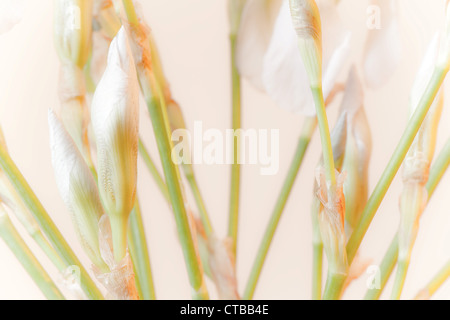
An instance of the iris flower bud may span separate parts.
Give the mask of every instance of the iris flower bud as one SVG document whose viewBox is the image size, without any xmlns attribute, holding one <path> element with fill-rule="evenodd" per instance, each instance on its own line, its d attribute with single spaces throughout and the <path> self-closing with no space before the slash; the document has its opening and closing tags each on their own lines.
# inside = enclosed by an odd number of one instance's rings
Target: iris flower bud
<svg viewBox="0 0 450 320">
<path fill-rule="evenodd" d="M 92 123 L 97 147 L 98 159 L 98 184 L 102 202 L 111 222 L 115 258 L 118 262 L 125 256 L 127 245 L 127 232 L 128 218 L 135 204 L 137 175 L 137 163 L 139 132 L 139 88 L 134 61 L 125 30 L 123 27 L 112 42 L 109 51 L 107 67 L 94 95 L 91 113 Z"/>
<path fill-rule="evenodd" d="M 50 132 L 50 140 L 52 159 L 52 163 L 58 188 L 64 202 L 70 212 L 75 228 L 76 233 L 84 250 L 92 262 L 99 268 L 105 270 L 106 266 L 101 257 L 99 246 L 99 221 L 103 213 L 103 210 L 98 193 L 97 186 L 88 166 L 87 165 L 72 139 L 54 113 L 50 109 L 48 117 Z"/>
<path fill-rule="evenodd" d="M 316 2 L 313 0 L 290 0 L 290 6 L 293 25 L 297 34 L 299 48 L 309 79 L 311 87 L 322 87 L 322 38 L 320 14 Z"/>
<path fill-rule="evenodd" d="M 76 64 L 79 68 L 83 68 L 89 58 L 91 42 L 92 24 L 93 0 L 55 0 L 55 15 L 54 20 L 55 42 L 57 51 L 62 61 Z"/>
</svg>

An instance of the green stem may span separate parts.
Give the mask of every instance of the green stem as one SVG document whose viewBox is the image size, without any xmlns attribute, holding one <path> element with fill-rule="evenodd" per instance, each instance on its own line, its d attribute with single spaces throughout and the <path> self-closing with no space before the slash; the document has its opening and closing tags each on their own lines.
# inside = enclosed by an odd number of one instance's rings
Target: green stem
<svg viewBox="0 0 450 320">
<path fill-rule="evenodd" d="M 331 187 L 335 186 L 336 182 L 335 169 L 334 160 L 331 141 L 329 126 L 324 103 L 323 92 L 321 87 L 313 87 L 311 88 L 316 108 L 317 118 L 319 127 L 322 149 L 326 178 Z"/>
<path fill-rule="evenodd" d="M 203 276 L 199 265 L 195 248 L 190 228 L 186 210 L 184 204 L 178 169 L 172 161 L 171 156 L 171 144 L 166 126 L 166 122 L 163 113 L 163 107 L 156 98 L 151 98 L 147 103 L 148 108 L 152 122 L 155 136 L 156 138 L 166 180 L 168 190 L 174 213 L 177 226 L 179 239 L 181 244 L 186 264 L 191 285 L 195 293 L 202 290 L 203 280 Z M 207 294 L 201 294 L 200 297 L 204 299 L 208 298 Z"/>
<path fill-rule="evenodd" d="M 430 170 L 428 180 L 426 186 L 428 193 L 428 198 L 430 199 L 440 181 L 448 168 L 450 164 L 450 139 L 448 139 L 446 143 L 434 162 Z"/>
<path fill-rule="evenodd" d="M 339 300 L 341 293 L 341 289 L 346 281 L 347 275 L 329 272 L 326 283 L 325 288 L 323 299 L 326 300 Z"/>
<path fill-rule="evenodd" d="M 32 236 L 31 234 L 32 237 L 38 245 L 50 260 L 55 265 L 58 270 L 62 273 L 66 270 L 67 266 L 48 241 L 40 231 L 36 231 Z"/>
<path fill-rule="evenodd" d="M 155 181 L 159 189 L 166 200 L 166 201 L 170 203 L 170 199 L 168 190 L 166 185 L 163 179 L 155 165 L 154 162 L 150 156 L 149 153 L 142 140 L 140 138 L 139 143 L 139 151 L 145 163 L 147 168 Z"/>
<path fill-rule="evenodd" d="M 235 133 L 233 144 L 234 149 L 233 156 L 233 162 L 231 170 L 231 178 L 230 201 L 229 215 L 228 234 L 232 241 L 231 246 L 232 252 L 236 258 L 238 229 L 239 208 L 240 194 L 240 151 L 241 141 L 239 133 L 237 132 L 241 127 L 241 85 L 240 76 L 236 64 L 236 47 L 237 37 L 234 33 L 230 35 L 231 57 L 231 67 L 232 89 L 232 127 Z"/>
<path fill-rule="evenodd" d="M 397 263 L 398 255 L 398 240 L 396 235 L 392 241 L 380 265 L 380 284 L 379 288 L 375 287 L 372 289 L 368 289 L 368 290 L 363 300 L 377 300 L 380 296 L 392 273 Z"/>
<path fill-rule="evenodd" d="M 138 24 L 139 22 L 135 9 L 134 5 L 132 0 L 122 0 L 123 4 L 129 23 L 134 24 Z"/>
<path fill-rule="evenodd" d="M 141 65 L 137 67 L 141 89 L 145 98 L 151 119 L 163 169 L 170 200 L 175 217 L 179 239 L 181 245 L 194 298 L 199 299 L 208 299 L 208 293 L 204 284 L 203 274 L 192 235 L 184 202 L 180 173 L 177 166 L 172 162 L 172 143 L 170 137 L 171 132 L 167 114 L 164 96 L 161 91 L 161 88 L 150 68 Z M 128 21 L 135 30 L 133 31 L 139 31 L 139 24 L 133 2 L 132 0 L 122 0 Z M 151 52 L 146 52 L 146 54 L 151 54 Z"/>
<path fill-rule="evenodd" d="M 336 181 L 335 169 L 333 153 L 330 134 L 329 126 L 324 103 L 323 92 L 321 87 L 311 87 L 312 92 L 316 108 L 317 119 L 318 121 L 321 141 L 326 180 L 329 185 L 329 189 L 333 192 L 335 191 Z M 340 284 L 341 280 L 344 276 L 340 274 L 334 274 L 329 270 L 325 293 L 327 289 L 333 289 L 334 284 Z M 324 295 L 324 299 L 332 299 L 334 295 L 330 296 Z M 334 292 L 330 290 L 329 294 L 333 294 Z"/>
<path fill-rule="evenodd" d="M 7 215 L 3 213 L 0 213 L 0 237 L 4 240 L 6 244 L 14 254 L 47 299 L 52 300 L 64 300 L 65 298 L 56 286 L 42 266 L 25 243 Z"/>
<path fill-rule="evenodd" d="M 16 191 L 22 198 L 27 207 L 33 215 L 42 230 L 50 242 L 67 266 L 78 266 L 80 270 L 80 280 L 81 286 L 89 299 L 102 300 L 103 296 L 78 259 L 40 202 L 11 158 L 4 146 L 0 146 L 0 167 L 4 172 L 14 187 Z"/>
<path fill-rule="evenodd" d="M 141 300 L 155 300 L 156 298 L 151 268 L 146 236 L 140 208 L 138 200 L 130 216 L 129 227 L 129 248 L 135 272 L 137 286 Z"/>
<path fill-rule="evenodd" d="M 397 264 L 397 270 L 393 288 L 391 295 L 391 300 L 399 300 L 401 296 L 402 291 L 406 279 L 407 271 L 409 267 L 409 262 L 411 261 L 409 259 L 399 260 Z"/>
<path fill-rule="evenodd" d="M 269 249 L 277 227 L 295 181 L 306 151 L 313 134 L 317 125 L 316 118 L 306 118 L 303 127 L 298 143 L 296 151 L 285 180 L 282 187 L 265 232 L 257 253 L 243 297 L 243 299 L 249 300 L 252 299 Z"/>
<path fill-rule="evenodd" d="M 322 272 L 323 250 L 323 243 L 319 242 L 321 243 L 314 243 L 313 246 L 313 275 L 312 282 L 313 280 L 312 293 L 312 299 L 315 300 L 320 300 L 321 298 L 322 282 Z"/>
<path fill-rule="evenodd" d="M 381 276 L 381 285 L 379 289 L 369 289 L 366 294 L 365 299 L 368 300 L 375 300 L 379 298 L 386 284 L 392 273 L 397 262 L 398 252 L 397 234 L 396 234 L 387 252 L 384 257 L 380 266 Z M 426 188 L 428 192 L 428 202 L 429 202 L 442 178 L 450 164 L 450 139 L 448 139 L 445 145 L 437 157 L 430 170 Z"/>
<path fill-rule="evenodd" d="M 448 70 L 436 67 L 434 71 L 431 79 L 422 97 L 416 110 L 410 120 L 390 160 L 381 177 L 367 203 L 364 209 L 360 220 L 357 226 L 354 230 L 347 244 L 347 253 L 349 265 L 351 264 L 368 228 L 380 205 L 403 161 L 413 141 L 425 118 L 429 109 L 437 94 L 444 80 Z"/>
<path fill-rule="evenodd" d="M 422 298 L 426 298 L 427 299 L 431 298 L 434 294 L 447 280 L 450 276 L 450 261 L 448 261 L 444 267 L 436 274 L 427 286 L 423 289 L 421 291 L 416 297 L 416 299 Z"/>
<path fill-rule="evenodd" d="M 434 72 L 425 92 L 407 126 L 388 164 L 367 203 L 358 225 L 353 232 L 351 238 L 349 239 L 347 247 L 349 263 L 352 261 L 367 230 L 391 183 L 399 169 L 416 135 L 422 124 L 424 119 L 442 84 L 448 70 L 437 69 Z"/>
</svg>

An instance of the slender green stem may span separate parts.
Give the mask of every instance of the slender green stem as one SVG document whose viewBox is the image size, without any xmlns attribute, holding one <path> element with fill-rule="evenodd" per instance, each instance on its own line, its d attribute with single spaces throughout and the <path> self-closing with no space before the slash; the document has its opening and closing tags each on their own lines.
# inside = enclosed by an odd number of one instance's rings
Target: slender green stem
<svg viewBox="0 0 450 320">
<path fill-rule="evenodd" d="M 320 300 L 322 292 L 321 293 L 322 287 L 322 273 L 323 251 L 323 243 L 321 242 L 319 243 L 314 243 L 313 246 L 313 275 L 312 282 L 313 280 L 312 293 L 312 299 L 315 300 Z"/>
<path fill-rule="evenodd" d="M 44 236 L 41 231 L 36 231 L 32 236 L 31 234 L 32 237 L 46 255 L 52 262 L 61 273 L 63 273 L 67 267 L 67 266 L 55 250 Z"/>
<path fill-rule="evenodd" d="M 136 282 L 141 300 L 155 300 L 156 298 L 152 273 L 151 268 L 146 236 L 139 203 L 137 200 L 136 204 L 130 216 L 129 225 L 129 249 L 135 272 Z"/>
<path fill-rule="evenodd" d="M 203 274 L 192 235 L 183 196 L 180 173 L 177 166 L 172 162 L 172 142 L 170 138 L 171 132 L 166 109 L 166 102 L 160 86 L 151 69 L 144 65 L 139 65 L 137 68 L 141 89 L 145 98 L 150 115 L 163 169 L 170 200 L 173 210 L 177 227 L 179 239 L 181 245 L 194 298 L 199 299 L 209 299 L 208 293 L 204 284 Z M 137 33 L 140 28 L 133 2 L 132 0 L 122 0 L 128 21 Z M 145 54 L 151 54 L 151 52 L 145 52 Z"/>
<path fill-rule="evenodd" d="M 300 136 L 295 154 L 284 182 L 271 216 L 256 256 L 244 294 L 242 298 L 248 300 L 252 299 L 255 290 L 269 249 L 277 227 L 291 191 L 310 141 L 317 125 L 316 118 L 306 118 L 303 127 L 302 132 Z"/>
<path fill-rule="evenodd" d="M 409 267 L 409 262 L 410 262 L 409 258 L 406 259 L 398 260 L 397 267 L 396 275 L 393 288 L 391 295 L 391 300 L 399 300 L 401 296 L 402 291 L 406 279 L 407 271 Z"/>
<path fill-rule="evenodd" d="M 240 148 L 241 138 L 238 131 L 241 127 L 241 85 L 240 76 L 236 64 L 236 43 L 237 37 L 234 33 L 230 35 L 231 57 L 231 67 L 232 89 L 232 127 L 235 133 L 233 147 L 234 147 L 233 158 L 233 162 L 231 170 L 231 178 L 230 201 L 229 215 L 228 234 L 232 241 L 231 248 L 235 257 L 236 254 L 238 231 L 239 208 L 240 198 Z"/>
<path fill-rule="evenodd" d="M 134 24 L 138 24 L 139 22 L 137 14 L 132 0 L 122 0 L 123 4 L 129 23 Z"/>
<path fill-rule="evenodd" d="M 335 273 L 330 272 L 327 277 L 323 299 L 326 300 L 338 300 L 340 297 L 341 293 L 341 289 L 346 281 L 347 275 Z"/>
<path fill-rule="evenodd" d="M 416 297 L 415 299 L 430 299 L 434 294 L 450 277 L 450 261 L 448 261 L 443 268 L 439 270 L 439 271 L 433 278 L 419 293 Z"/>
<path fill-rule="evenodd" d="M 384 257 L 380 266 L 381 276 L 381 285 L 379 289 L 369 289 L 366 294 L 365 299 L 368 300 L 375 300 L 379 298 L 384 288 L 392 273 L 397 262 L 398 252 L 397 234 L 396 234 L 390 245 L 388 250 Z M 447 170 L 450 164 L 450 139 L 448 139 L 445 145 L 439 154 L 431 167 L 428 180 L 426 186 L 428 193 L 428 202 L 429 202 L 443 176 Z"/>
<path fill-rule="evenodd" d="M 64 297 L 47 273 L 28 247 L 12 223 L 6 213 L 0 213 L 0 236 L 5 242 L 42 292 L 47 299 L 52 300 L 64 300 Z"/>
<path fill-rule="evenodd" d="M 319 125 L 319 127 L 322 149 L 324 166 L 325 168 L 326 179 L 333 187 L 336 183 L 335 168 L 330 133 L 329 126 L 324 103 L 323 92 L 321 87 L 311 87 L 316 108 L 317 118 Z"/>
<path fill-rule="evenodd" d="M 58 269 L 62 274 L 67 267 L 61 258 L 42 233 L 35 219 L 30 212 L 24 203 L 22 199 L 17 193 L 13 186 L 10 182 L 7 177 L 2 175 L 0 184 L 7 189 L 3 192 L 9 193 L 11 200 L 14 204 L 15 208 L 12 210 L 29 235 L 32 237 L 42 250 Z"/>
<path fill-rule="evenodd" d="M 163 178 L 162 177 L 159 172 L 154 163 L 154 162 L 150 156 L 149 153 L 142 140 L 140 138 L 139 143 L 139 151 L 145 163 L 147 168 L 155 181 L 159 189 L 166 200 L 166 201 L 170 203 L 170 199 L 168 190 Z"/>
<path fill-rule="evenodd" d="M 334 160 L 328 121 L 325 108 L 325 104 L 323 96 L 323 92 L 321 87 L 311 87 L 312 92 L 316 108 L 317 118 L 319 124 L 319 128 L 321 141 L 326 180 L 332 192 L 334 192 L 336 184 L 336 180 Z M 326 288 L 333 289 L 335 284 L 339 284 L 343 275 L 339 274 L 335 274 L 329 271 L 326 284 Z M 330 299 L 331 296 L 326 296 L 325 294 L 324 299 Z M 330 295 L 335 292 L 329 291 Z"/>
<path fill-rule="evenodd" d="M 203 276 L 199 265 L 195 248 L 184 203 L 180 182 L 178 169 L 172 161 L 171 156 L 171 144 L 166 126 L 166 121 L 164 120 L 163 107 L 155 97 L 147 102 L 148 109 L 151 117 L 161 159 L 171 202 L 172 204 L 178 231 L 179 239 L 181 243 L 191 285 L 196 293 L 202 290 L 203 282 Z M 201 293 L 200 297 L 204 299 L 209 297 Z"/>
<path fill-rule="evenodd" d="M 367 203 L 358 225 L 353 232 L 351 238 L 349 239 L 347 247 L 349 263 L 352 261 L 367 230 L 391 183 L 399 169 L 417 133 L 421 126 L 426 115 L 440 88 L 447 73 L 447 70 L 437 68 L 434 72 L 426 90 L 407 126 L 388 164 Z"/>
<path fill-rule="evenodd" d="M 388 164 L 367 203 L 357 226 L 354 230 L 348 242 L 347 246 L 348 262 L 351 264 L 368 228 L 380 205 L 403 161 L 411 145 L 427 114 L 429 109 L 437 94 L 444 80 L 448 70 L 436 67 L 424 94 L 421 99 L 417 108 L 410 120 Z"/>
<path fill-rule="evenodd" d="M 450 164 L 450 139 L 448 139 L 443 148 L 437 157 L 432 166 L 430 170 L 428 180 L 426 186 L 428 193 L 428 198 L 432 198 L 431 197 L 440 181 L 447 170 Z"/>
<path fill-rule="evenodd" d="M 322 296 L 322 292 L 323 254 L 323 243 L 322 238 L 320 233 L 319 220 L 319 213 L 321 208 L 321 204 L 318 198 L 314 196 L 313 201 L 311 208 L 312 231 L 313 249 L 313 267 L 312 290 L 312 300 L 320 300 Z"/>
<path fill-rule="evenodd" d="M 4 172 L 14 187 L 16 191 L 22 198 L 24 203 L 33 215 L 42 230 L 47 237 L 49 241 L 63 260 L 66 265 L 79 267 L 80 271 L 80 283 L 88 298 L 96 300 L 104 298 L 101 293 L 80 262 L 42 205 L 9 155 L 5 147 L 0 145 L 0 167 Z"/>
<path fill-rule="evenodd" d="M 380 296 L 392 273 L 397 263 L 398 255 L 398 240 L 396 235 L 392 241 L 380 265 L 380 280 L 379 287 L 375 287 L 368 290 L 364 298 L 366 300 L 377 300 Z"/>
</svg>

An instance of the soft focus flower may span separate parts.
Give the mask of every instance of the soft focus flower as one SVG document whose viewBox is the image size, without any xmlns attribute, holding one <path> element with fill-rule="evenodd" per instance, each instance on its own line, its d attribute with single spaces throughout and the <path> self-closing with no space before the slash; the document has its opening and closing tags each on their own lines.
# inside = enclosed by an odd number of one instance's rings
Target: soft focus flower
<svg viewBox="0 0 450 320">
<path fill-rule="evenodd" d="M 443 105 L 443 91 L 440 91 L 433 103 L 408 153 L 403 165 L 403 177 L 404 187 L 400 199 L 400 207 L 401 215 L 399 233 L 399 260 L 408 260 L 418 232 L 419 224 L 419 219 L 423 211 L 428 200 L 428 196 L 426 186 L 430 165 L 434 155 L 438 125 L 441 117 Z M 410 114 L 412 115 L 416 109 L 430 79 L 433 72 L 438 54 L 439 44 L 439 38 L 437 34 L 430 44 L 417 75 L 416 80 L 413 86 L 410 99 Z"/>
<path fill-rule="evenodd" d="M 270 42 L 275 21 L 279 11 L 282 0 L 248 0 L 243 12 L 237 40 L 237 59 L 236 63 L 240 74 L 247 79 L 256 87 L 260 90 L 264 90 L 264 86 L 262 77 L 263 71 L 264 57 Z"/>
<path fill-rule="evenodd" d="M 357 224 L 364 208 L 368 197 L 368 172 L 372 146 L 371 136 L 369 124 L 365 112 L 363 87 L 355 68 L 353 67 L 350 72 L 341 108 L 341 117 L 345 117 L 345 126 L 341 129 L 345 130 L 345 147 L 343 154 L 341 172 L 346 172 L 346 179 L 344 185 L 346 226 L 349 234 Z"/>
<path fill-rule="evenodd" d="M 292 112 L 309 116 L 315 116 L 315 109 L 308 76 L 298 48 L 298 39 L 290 14 L 288 1 L 284 0 L 275 23 L 272 36 L 266 53 L 264 57 L 262 78 L 265 89 L 271 98 L 281 107 Z M 322 22 L 322 42 L 323 70 L 322 87 L 324 95 L 326 101 L 336 84 L 337 77 L 347 59 L 350 46 L 350 33 L 344 29 L 341 22 L 334 3 L 330 0 L 317 1 Z M 313 48 L 317 45 L 313 42 Z"/>
<path fill-rule="evenodd" d="M 7 32 L 13 28 L 17 24 L 21 21 L 25 8 L 27 4 L 28 0 L 2 0 L 0 3 L 0 34 Z"/>
<path fill-rule="evenodd" d="M 136 193 L 139 113 L 139 88 L 135 66 L 125 30 L 122 27 L 112 42 L 110 47 L 107 67 L 94 95 L 91 114 L 93 129 L 97 146 L 98 160 L 98 183 L 102 202 L 110 218 L 113 235 L 116 259 L 120 261 L 126 254 L 126 234 L 128 217 L 134 206 Z"/>
<path fill-rule="evenodd" d="M 50 132 L 50 142 L 53 168 L 55 173 L 55 177 L 59 191 L 65 204 L 70 211 L 77 235 L 84 250 L 93 263 L 100 268 L 106 268 L 105 264 L 101 258 L 99 246 L 99 220 L 103 213 L 103 209 L 99 197 L 96 183 L 87 165 L 72 139 L 54 113 L 50 109 L 48 117 Z"/>
<path fill-rule="evenodd" d="M 368 34 L 364 50 L 363 61 L 363 68 L 365 81 L 370 88 L 377 88 L 384 84 L 393 74 L 400 61 L 401 55 L 401 42 L 399 28 L 399 18 L 397 12 L 398 5 L 397 0 L 371 0 L 371 5 L 378 9 L 373 13 L 381 16 L 374 18 Z M 381 25 L 376 25 L 378 21 Z"/>
<path fill-rule="evenodd" d="M 320 14 L 315 0 L 290 0 L 290 9 L 293 27 L 297 35 L 300 52 L 309 80 L 311 87 L 322 87 L 322 36 Z"/>
<path fill-rule="evenodd" d="M 76 65 L 80 68 L 83 68 L 89 58 L 91 41 L 92 27 L 93 0 L 55 0 L 55 10 L 54 27 L 56 48 L 60 57 L 63 62 L 70 62 Z"/>
</svg>

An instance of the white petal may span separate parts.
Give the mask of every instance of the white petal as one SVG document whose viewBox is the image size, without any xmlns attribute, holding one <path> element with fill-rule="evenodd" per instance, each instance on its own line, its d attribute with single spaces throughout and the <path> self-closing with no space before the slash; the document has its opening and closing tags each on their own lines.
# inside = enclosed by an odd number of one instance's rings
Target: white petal
<svg viewBox="0 0 450 320">
<path fill-rule="evenodd" d="M 236 63 L 240 74 L 251 82 L 258 89 L 263 90 L 263 83 L 261 77 L 262 73 L 264 56 L 271 37 L 274 22 L 278 12 L 281 0 L 248 0 L 243 12 L 237 39 L 236 58 Z"/>
<path fill-rule="evenodd" d="M 124 214 L 127 218 L 134 204 L 137 175 L 137 159 L 139 112 L 139 90 L 135 66 L 125 30 L 123 26 L 112 42 L 109 51 L 107 67 L 94 95 L 91 112 L 92 122 L 98 153 L 98 166 L 100 195 L 109 213 L 115 213 Z"/>
<path fill-rule="evenodd" d="M 95 181 L 88 167 L 74 142 L 59 120 L 53 112 L 49 110 L 48 118 L 50 131 L 50 142 L 52 157 L 52 163 L 58 188 L 64 202 L 71 214 L 77 234 L 85 251 L 93 262 L 98 265 L 103 263 L 99 260 L 100 254 L 98 240 L 98 223 L 103 211 Z"/>
<path fill-rule="evenodd" d="M 268 94 L 281 107 L 292 112 L 309 116 L 315 115 L 315 109 L 306 71 L 302 61 L 297 43 L 297 37 L 291 21 L 288 1 L 284 1 L 275 24 L 271 40 L 264 60 L 263 81 Z M 323 39 L 330 39 L 323 42 L 323 55 L 324 59 L 323 84 L 324 98 L 326 99 L 334 87 L 336 79 L 348 55 L 349 50 L 350 34 L 345 31 L 340 21 L 335 8 L 330 1 L 322 1 L 318 3 L 322 21 Z"/>
<path fill-rule="evenodd" d="M 0 35 L 10 30 L 17 24 L 21 21 L 28 0 L 0 0 Z"/>
<path fill-rule="evenodd" d="M 351 41 L 351 36 L 350 32 L 346 32 L 344 37 L 342 41 L 334 48 L 330 57 L 326 62 L 324 66 L 323 83 L 323 92 L 325 101 L 335 86 L 337 79 L 343 68 L 343 66 L 349 55 L 351 47 L 350 45 Z"/>
<path fill-rule="evenodd" d="M 377 88 L 384 84 L 393 74 L 400 61 L 401 55 L 401 42 L 399 30 L 399 24 L 397 12 L 397 0 L 375 0 L 371 3 L 378 7 L 381 18 L 381 24 L 379 29 L 375 28 L 370 30 L 365 45 L 363 61 L 363 66 L 365 81 L 370 88 Z"/>
</svg>

